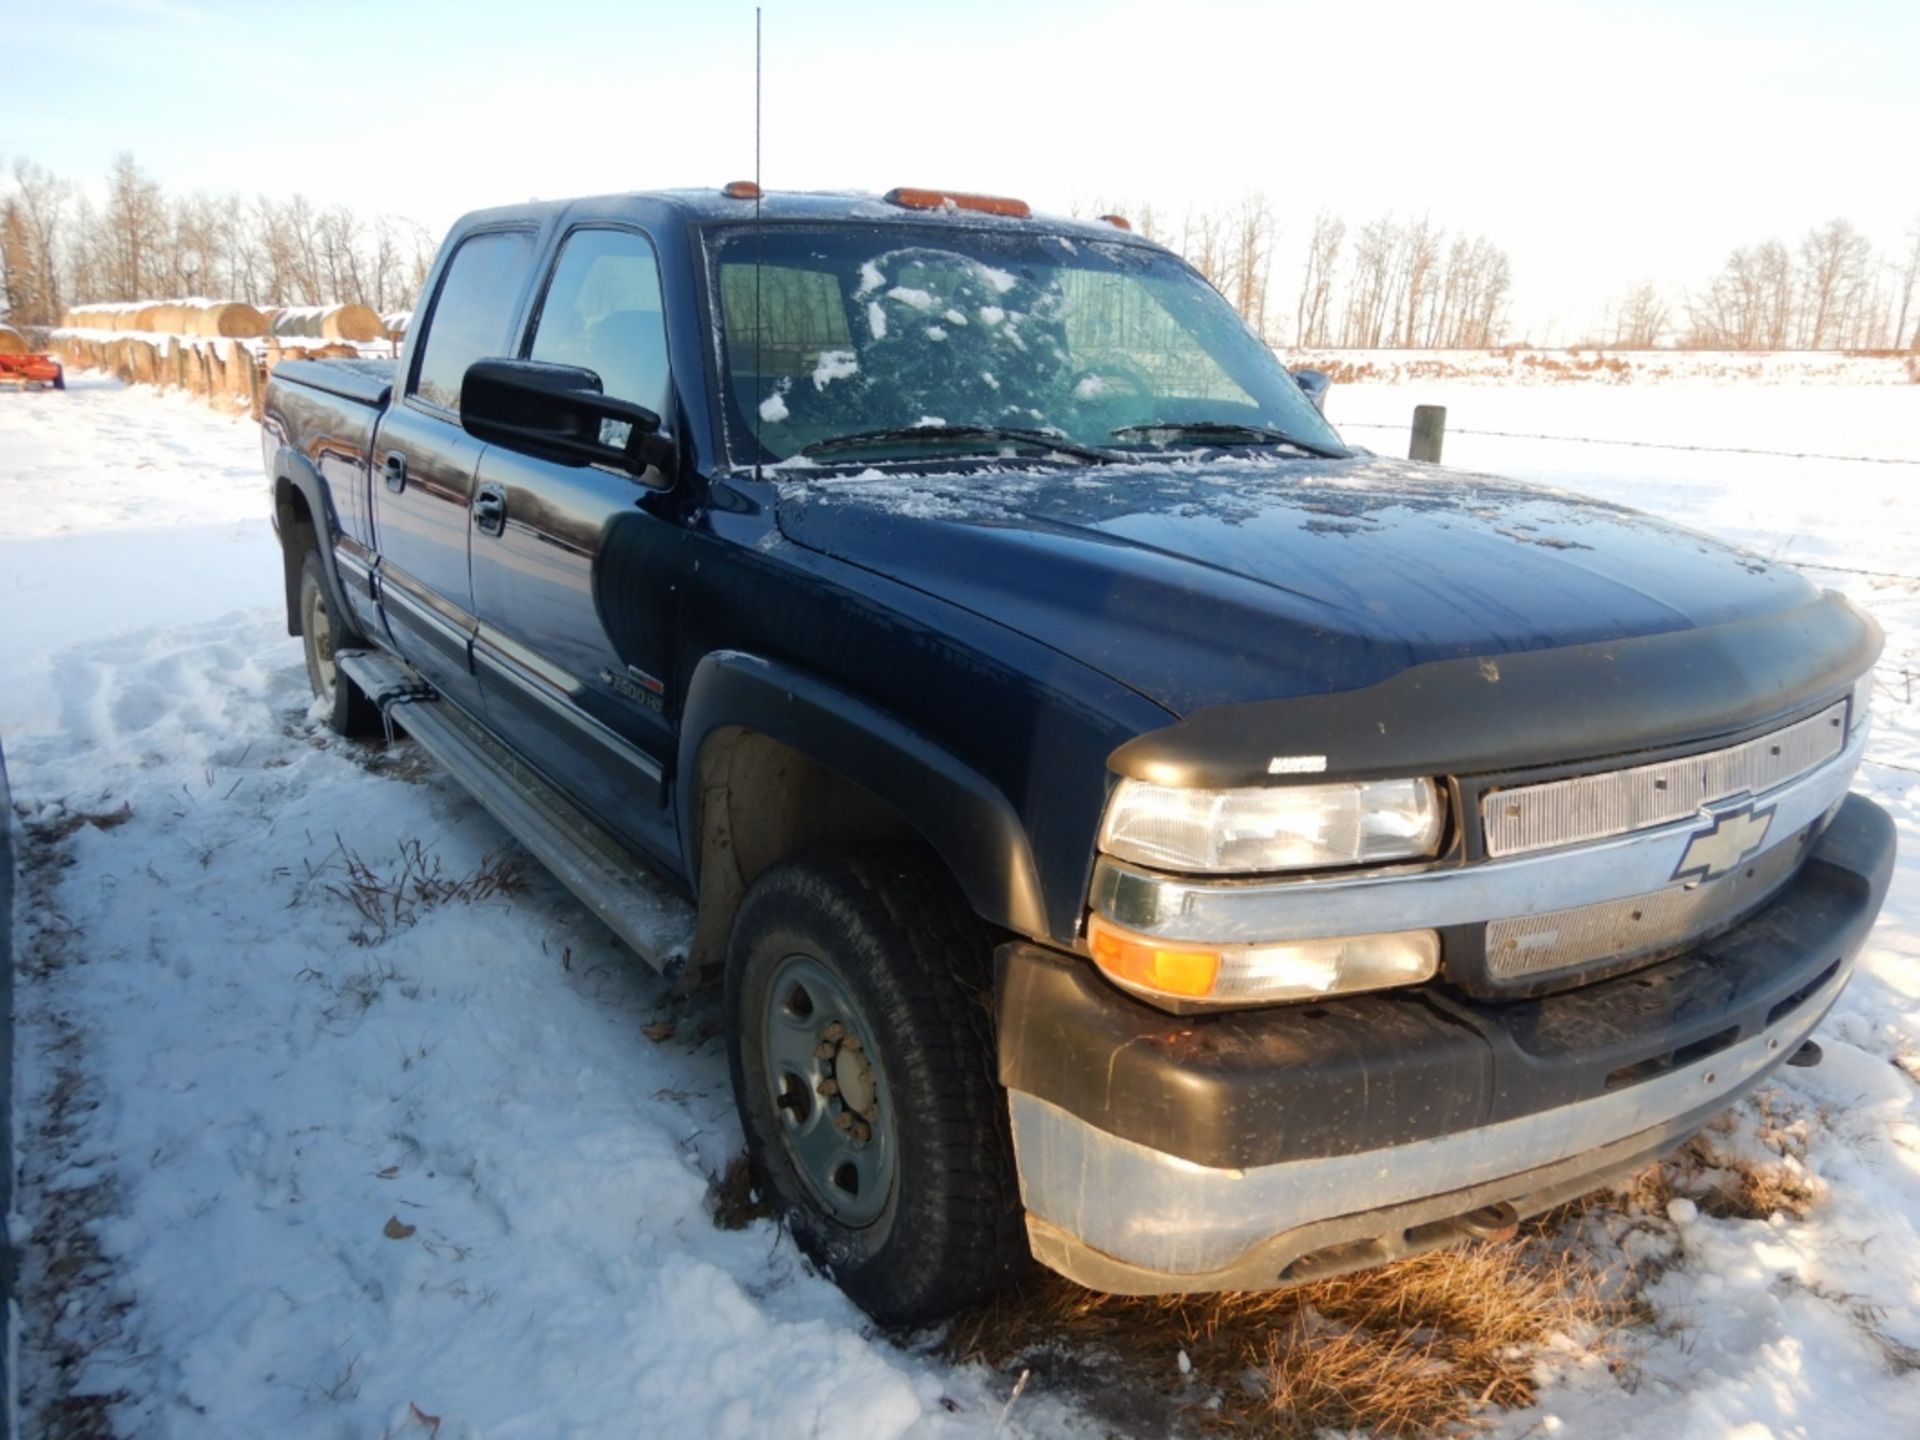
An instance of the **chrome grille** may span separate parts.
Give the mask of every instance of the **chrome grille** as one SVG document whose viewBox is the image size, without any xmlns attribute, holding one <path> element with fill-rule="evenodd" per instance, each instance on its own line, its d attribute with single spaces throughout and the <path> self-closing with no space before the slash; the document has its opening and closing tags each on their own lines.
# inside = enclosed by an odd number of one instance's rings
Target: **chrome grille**
<svg viewBox="0 0 1920 1440">
<path fill-rule="evenodd" d="M 1486 926 L 1487 972 L 1494 980 L 1516 980 L 1608 960 L 1624 961 L 1676 950 L 1705 934 L 1729 925 L 1763 903 L 1791 878 L 1805 850 L 1805 833 L 1787 838 L 1723 879 L 1545 913 L 1493 921 Z"/>
<path fill-rule="evenodd" d="M 1481 809 L 1487 854 L 1503 857 L 1625 834 L 1693 816 L 1706 806 L 1746 793 L 1759 794 L 1816 769 L 1839 754 L 1846 744 L 1846 701 L 1841 701 L 1812 717 L 1742 744 L 1674 760 L 1492 792 L 1483 798 Z"/>
</svg>

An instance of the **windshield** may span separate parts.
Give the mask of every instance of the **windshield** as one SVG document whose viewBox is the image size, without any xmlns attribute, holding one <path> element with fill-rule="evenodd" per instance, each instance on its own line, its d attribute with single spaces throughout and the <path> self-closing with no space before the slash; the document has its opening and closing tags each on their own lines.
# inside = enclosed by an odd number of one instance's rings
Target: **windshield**
<svg viewBox="0 0 1920 1440">
<path fill-rule="evenodd" d="M 1272 444 L 1291 439 L 1307 450 L 1345 453 L 1337 436 L 1274 356 L 1217 293 L 1182 263 L 1144 246 L 1055 235 L 940 227 L 784 225 L 723 231 L 714 247 L 729 446 L 736 459 L 752 463 L 756 420 L 767 463 L 805 454 L 867 460 L 1029 445 L 1014 430 L 1121 453 L 1168 446 Z"/>
</svg>

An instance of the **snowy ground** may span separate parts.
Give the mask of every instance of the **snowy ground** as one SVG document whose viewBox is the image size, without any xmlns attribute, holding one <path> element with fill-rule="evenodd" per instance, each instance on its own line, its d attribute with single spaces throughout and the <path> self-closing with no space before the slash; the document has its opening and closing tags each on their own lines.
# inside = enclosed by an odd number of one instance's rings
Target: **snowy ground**
<svg viewBox="0 0 1920 1440">
<path fill-rule="evenodd" d="M 143 1436 L 510 1437 L 1105 1434 L 1066 1399 L 1031 1386 L 1007 1415 L 1007 1379 L 890 1345 L 763 1220 L 733 1232 L 713 1225 L 710 1191 L 738 1147 L 721 1046 L 540 873 L 522 867 L 512 894 L 469 898 L 513 852 L 500 829 L 431 770 L 335 742 L 309 718 L 298 644 L 285 637 L 254 429 L 186 402 L 81 376 L 67 394 L 0 395 L 0 732 L 30 833 L 21 940 L 21 1212 L 15 1235 L 30 1235 L 24 1374 L 30 1405 L 48 1396 L 56 1366 L 78 1367 L 75 1391 L 113 1397 L 118 1433 Z M 1656 1260 L 1669 1267 L 1647 1293 L 1663 1325 L 1637 1342 L 1628 1385 L 1572 1347 L 1543 1355 L 1541 1405 L 1499 1422 L 1506 1435 L 1722 1437 L 1886 1435 L 1920 1412 L 1920 790 L 1920 712 L 1908 687 L 1920 655 L 1920 529 L 1909 498 L 1920 468 L 1474 437 L 1474 429 L 1920 458 L 1920 386 L 1337 389 L 1333 410 L 1355 441 L 1389 453 L 1417 400 L 1452 406 L 1448 459 L 1621 498 L 1801 563 L 1872 608 L 1890 633 L 1865 788 L 1895 809 L 1906 849 L 1893 897 L 1853 986 L 1821 1031 L 1827 1064 L 1790 1073 L 1719 1142 L 1733 1155 L 1783 1145 L 1802 1159 L 1817 1201 L 1805 1220 L 1717 1221 L 1676 1202 L 1670 1221 L 1600 1212 L 1579 1239 L 1601 1259 Z M 405 903 L 382 902 L 354 878 L 412 880 Z"/>
</svg>

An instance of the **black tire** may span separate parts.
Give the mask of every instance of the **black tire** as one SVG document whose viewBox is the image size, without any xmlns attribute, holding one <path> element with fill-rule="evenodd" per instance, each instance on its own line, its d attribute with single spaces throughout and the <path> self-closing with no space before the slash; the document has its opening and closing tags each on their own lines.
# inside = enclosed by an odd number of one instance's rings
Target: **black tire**
<svg viewBox="0 0 1920 1440">
<path fill-rule="evenodd" d="M 351 631 L 343 631 L 344 617 L 335 616 L 327 599 L 320 555 L 309 549 L 301 565 L 300 620 L 308 676 L 313 695 L 327 704 L 327 723 L 334 732 L 348 738 L 368 738 L 384 733 L 378 708 L 352 680 L 333 665 L 333 653 L 338 640 L 352 638 Z"/>
<path fill-rule="evenodd" d="M 991 938 L 939 865 L 904 847 L 806 859 L 775 866 L 757 878 L 742 900 L 730 940 L 725 981 L 732 1079 L 756 1176 L 799 1244 L 872 1318 L 889 1325 L 927 1324 L 988 1296 L 1030 1264 L 1003 1091 L 996 1079 L 990 1007 Z M 872 1032 L 857 1060 L 872 1061 L 865 1089 L 876 1096 L 867 1145 L 893 1145 L 884 1202 L 869 1220 L 834 1213 L 855 1201 L 836 1189 L 823 1204 L 819 1164 L 803 1159 L 792 1076 L 772 1054 L 787 1044 L 776 1032 L 811 976 L 852 1003 L 848 1033 Z M 846 1094 L 811 1093 L 823 1125 Z M 849 1038 L 825 1065 L 831 1079 L 848 1060 Z"/>
</svg>

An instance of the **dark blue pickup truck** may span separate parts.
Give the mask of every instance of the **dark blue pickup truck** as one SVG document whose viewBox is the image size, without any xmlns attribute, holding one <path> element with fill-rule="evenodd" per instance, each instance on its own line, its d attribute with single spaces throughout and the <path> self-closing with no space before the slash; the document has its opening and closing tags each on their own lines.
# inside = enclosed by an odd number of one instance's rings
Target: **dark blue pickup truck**
<svg viewBox="0 0 1920 1440">
<path fill-rule="evenodd" d="M 284 558 L 287 620 L 338 731 L 404 727 L 644 958 L 690 985 L 723 984 L 736 1096 L 756 1169 L 802 1246 L 878 1319 L 919 1322 L 980 1297 L 1034 1258 L 1090 1286 L 1129 1292 L 1271 1287 L 1512 1228 L 1674 1146 L 1785 1060 L 1818 1058 L 1807 1037 L 1838 994 L 1883 899 L 1894 851 L 1890 820 L 1848 787 L 1865 743 L 1876 626 L 1796 573 L 1612 504 L 1356 451 L 1323 419 L 1321 377 L 1291 375 L 1195 271 L 1119 223 L 1041 219 L 1016 200 L 902 189 L 883 197 L 761 194 L 740 182 L 722 190 L 617 196 L 476 212 L 453 228 L 398 362 L 283 363 L 268 389 L 263 442 Z"/>
</svg>

